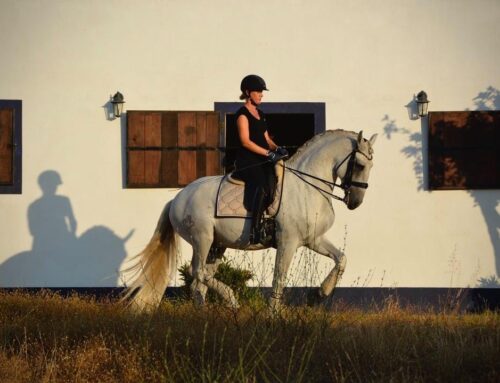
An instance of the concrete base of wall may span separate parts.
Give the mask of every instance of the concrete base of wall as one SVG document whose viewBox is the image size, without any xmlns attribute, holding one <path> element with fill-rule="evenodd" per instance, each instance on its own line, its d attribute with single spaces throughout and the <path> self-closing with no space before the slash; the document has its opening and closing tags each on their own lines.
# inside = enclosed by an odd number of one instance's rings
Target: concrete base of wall
<svg viewBox="0 0 500 383">
<path fill-rule="evenodd" d="M 334 294 L 320 303 L 329 309 L 334 310 L 350 309 L 375 310 L 394 306 L 422 311 L 429 310 L 433 312 L 455 310 L 459 312 L 477 312 L 487 310 L 500 310 L 500 289 L 488 288 L 354 288 L 347 287 L 336 289 Z M 305 304 L 317 295 L 317 288 L 299 288 L 290 290 L 288 297 L 289 302 L 293 304 Z"/>
<path fill-rule="evenodd" d="M 376 310 L 385 308 L 391 305 L 423 311 L 427 310 L 436 311 L 477 312 L 487 310 L 500 310 L 500 288 L 387 288 L 345 287 L 337 288 L 333 295 L 321 301 L 317 297 L 317 288 L 302 287 L 286 288 L 284 297 L 286 303 L 293 306 L 308 304 L 319 304 L 332 311 L 349 309 Z M 1 288 L 0 292 L 6 293 L 19 292 L 34 294 L 44 290 L 56 292 L 64 296 L 75 294 L 94 296 L 99 299 L 104 298 L 118 299 L 124 288 L 115 288 Z M 181 297 L 183 293 L 181 287 L 169 287 L 164 295 L 168 299 L 173 299 Z M 271 295 L 271 287 L 260 288 L 266 298 Z"/>
</svg>

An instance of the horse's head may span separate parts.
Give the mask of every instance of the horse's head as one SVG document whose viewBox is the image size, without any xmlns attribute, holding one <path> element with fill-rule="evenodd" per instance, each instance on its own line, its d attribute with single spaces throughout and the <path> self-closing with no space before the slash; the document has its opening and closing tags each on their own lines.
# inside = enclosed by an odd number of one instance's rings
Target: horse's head
<svg viewBox="0 0 500 383">
<path fill-rule="evenodd" d="M 350 153 L 336 166 L 335 171 L 342 181 L 342 186 L 345 192 L 345 202 L 350 211 L 356 208 L 362 203 L 368 184 L 368 180 L 371 169 L 373 165 L 373 146 L 378 134 L 374 134 L 368 141 L 362 137 L 362 131 L 360 131 L 352 149 Z"/>
</svg>

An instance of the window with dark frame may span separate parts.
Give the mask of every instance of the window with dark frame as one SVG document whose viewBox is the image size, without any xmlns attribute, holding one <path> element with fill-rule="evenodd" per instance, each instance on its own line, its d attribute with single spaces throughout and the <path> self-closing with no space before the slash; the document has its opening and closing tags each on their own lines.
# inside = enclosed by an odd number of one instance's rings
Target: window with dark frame
<svg viewBox="0 0 500 383">
<path fill-rule="evenodd" d="M 429 112 L 429 135 L 428 139 L 429 145 L 428 159 L 429 167 L 429 190 L 500 189 L 500 111 L 461 111 L 459 112 Z"/>
<path fill-rule="evenodd" d="M 325 131 L 325 103 L 293 102 L 265 102 L 260 107 L 266 115 L 269 134 L 277 144 L 286 148 L 292 156 L 299 147 L 315 135 Z M 235 115 L 236 111 L 243 105 L 242 103 L 216 102 L 213 108 L 221 114 L 221 123 L 225 128 L 224 134 L 225 150 L 223 164 L 226 173 L 231 172 L 234 168 L 234 162 L 239 143 Z"/>
<path fill-rule="evenodd" d="M 22 100 L 0 100 L 0 194 L 22 194 Z"/>
</svg>

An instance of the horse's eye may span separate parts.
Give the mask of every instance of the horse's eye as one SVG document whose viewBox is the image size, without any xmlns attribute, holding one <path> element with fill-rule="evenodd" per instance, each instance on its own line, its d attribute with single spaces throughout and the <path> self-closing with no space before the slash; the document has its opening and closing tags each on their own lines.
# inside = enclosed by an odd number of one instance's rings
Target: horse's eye
<svg viewBox="0 0 500 383">
<path fill-rule="evenodd" d="M 365 166 L 361 164 L 357 163 L 356 162 L 355 167 L 356 169 L 360 171 L 364 169 Z"/>
</svg>

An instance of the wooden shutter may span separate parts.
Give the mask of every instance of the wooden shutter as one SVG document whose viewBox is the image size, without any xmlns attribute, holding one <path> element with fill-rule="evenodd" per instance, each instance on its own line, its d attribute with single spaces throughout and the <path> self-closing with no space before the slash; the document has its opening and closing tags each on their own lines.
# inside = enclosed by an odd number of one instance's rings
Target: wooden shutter
<svg viewBox="0 0 500 383">
<path fill-rule="evenodd" d="M 22 194 L 22 100 L 0 100 L 0 194 Z"/>
<path fill-rule="evenodd" d="M 500 111 L 467 111 L 463 112 L 429 112 L 429 188 L 436 190 L 459 189 L 487 189 L 500 188 Z"/>
<path fill-rule="evenodd" d="M 14 110 L 11 108 L 2 108 L 0 111 L 0 185 L 13 185 L 13 164 L 14 144 L 13 140 L 14 126 Z"/>
<path fill-rule="evenodd" d="M 138 111 L 128 111 L 127 116 L 127 187 L 175 187 L 184 186 L 198 178 L 205 176 L 222 174 L 222 170 L 220 161 L 219 142 L 220 133 L 219 124 L 219 117 L 217 112 L 187 112 L 165 111 L 160 112 Z"/>
</svg>

